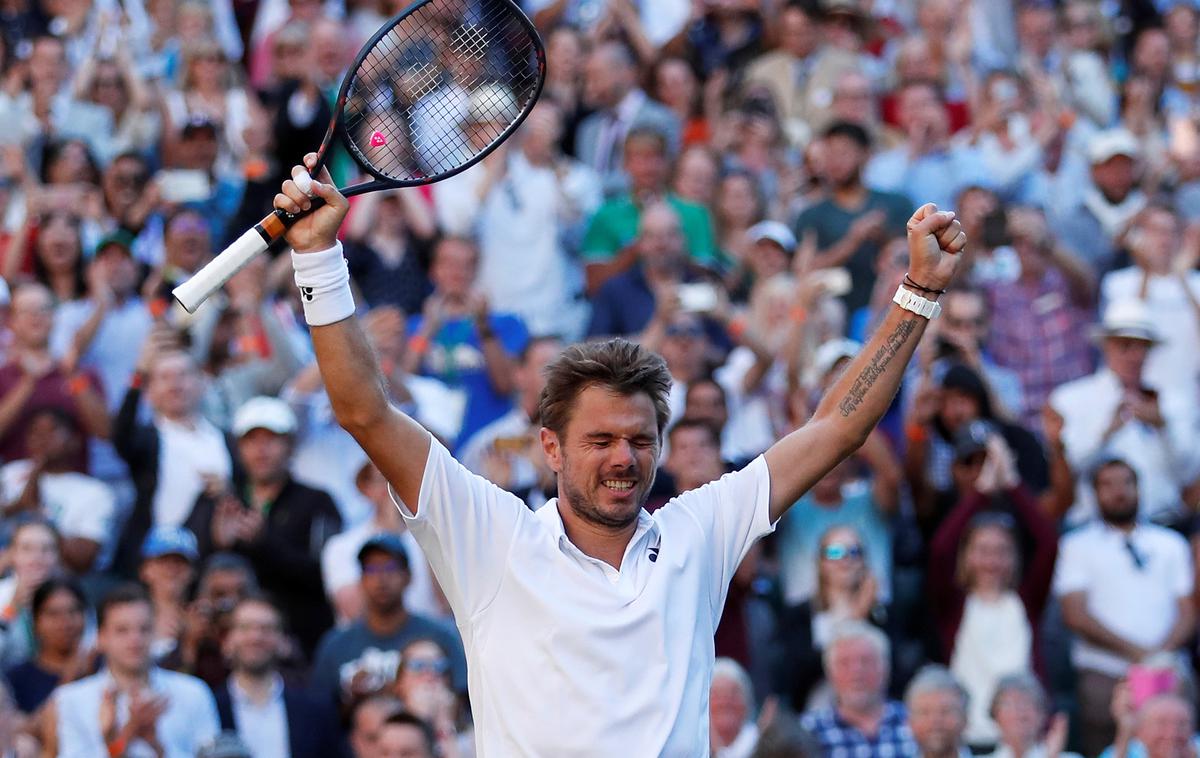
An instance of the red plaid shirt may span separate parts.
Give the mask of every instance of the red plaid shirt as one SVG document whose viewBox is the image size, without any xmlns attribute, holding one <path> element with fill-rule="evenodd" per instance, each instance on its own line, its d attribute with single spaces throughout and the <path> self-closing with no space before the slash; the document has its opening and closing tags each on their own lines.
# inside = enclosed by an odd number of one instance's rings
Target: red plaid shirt
<svg viewBox="0 0 1200 758">
<path fill-rule="evenodd" d="M 1066 279 L 1058 269 L 1050 269 L 1038 284 L 1033 285 L 1020 281 L 990 284 L 986 289 L 991 309 L 991 327 L 988 348 L 994 362 L 1016 372 L 1022 385 L 1025 406 L 1022 410 L 1022 420 L 1033 429 L 1041 428 L 1038 416 L 1052 390 L 1061 384 L 1091 373 L 1092 367 L 1087 330 L 1092 320 L 1090 312 L 1074 304 Z"/>
</svg>

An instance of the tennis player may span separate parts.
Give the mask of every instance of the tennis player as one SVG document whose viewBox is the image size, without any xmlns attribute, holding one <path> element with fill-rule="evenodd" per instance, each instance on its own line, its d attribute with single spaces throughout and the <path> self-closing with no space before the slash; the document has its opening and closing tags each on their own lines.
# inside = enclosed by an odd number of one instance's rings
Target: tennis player
<svg viewBox="0 0 1200 758">
<path fill-rule="evenodd" d="M 571 346 L 547 368 L 547 385 L 540 399 L 541 443 L 547 463 L 558 475 L 558 497 L 534 513 L 514 496 L 466 470 L 422 427 L 389 404 L 379 368 L 354 313 L 347 270 L 336 235 L 348 206 L 324 172 L 311 190 L 328 204 L 295 224 L 286 236 L 321 372 L 338 421 L 353 435 L 391 484 L 397 505 L 427 557 L 453 611 L 466 648 L 478 753 L 482 758 L 612 756 L 709 756 L 708 692 L 714 660 L 713 636 L 732 576 L 751 543 L 768 533 L 803 493 L 863 442 L 888 407 L 929 318 L 937 316 L 936 296 L 951 280 L 967 238 L 952 213 L 923 205 L 908 222 L 911 274 L 875 334 L 827 394 L 812 419 L 741 470 L 674 499 L 651 516 L 642 507 L 654 479 L 668 414 L 669 374 L 662 358 L 622 339 Z M 275 206 L 293 213 L 309 207 L 310 199 L 289 179 L 275 199 Z M 513 251 L 512 265 L 521 266 L 520 251 Z"/>
</svg>

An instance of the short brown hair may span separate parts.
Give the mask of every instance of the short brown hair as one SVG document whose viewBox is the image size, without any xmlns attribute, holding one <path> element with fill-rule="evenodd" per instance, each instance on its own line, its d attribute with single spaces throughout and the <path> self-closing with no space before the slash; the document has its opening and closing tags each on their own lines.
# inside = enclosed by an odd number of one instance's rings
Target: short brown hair
<svg viewBox="0 0 1200 758">
<path fill-rule="evenodd" d="M 539 414 L 542 425 L 558 434 L 562 434 L 570 418 L 578 395 L 588 386 L 599 385 L 626 397 L 641 393 L 648 394 L 654 405 L 658 432 L 660 439 L 671 415 L 667 400 L 672 380 L 663 357 L 634 343 L 618 337 L 609 340 L 571 345 L 546 368 L 546 384 L 539 399 Z"/>
</svg>

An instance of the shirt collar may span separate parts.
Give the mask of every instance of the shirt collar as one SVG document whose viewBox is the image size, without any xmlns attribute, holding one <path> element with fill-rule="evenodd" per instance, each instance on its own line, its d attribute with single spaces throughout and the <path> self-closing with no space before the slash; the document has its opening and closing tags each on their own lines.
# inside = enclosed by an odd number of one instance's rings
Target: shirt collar
<svg viewBox="0 0 1200 758">
<path fill-rule="evenodd" d="M 236 677 L 231 675 L 228 680 L 228 688 L 232 702 L 237 706 L 261 707 L 250 699 L 248 695 L 237 682 Z M 269 705 L 279 701 L 282 697 L 284 687 L 282 678 L 277 671 L 272 677 L 271 684 L 268 697 L 264 705 Z"/>
<path fill-rule="evenodd" d="M 572 543 L 566 533 L 558 507 L 559 498 L 552 498 L 535 512 L 535 518 L 541 520 L 555 538 L 560 550 L 568 551 L 583 557 L 587 560 L 595 562 L 598 560 L 588 556 Z M 659 531 L 658 524 L 643 507 L 638 513 L 637 526 L 625 550 L 622 560 L 622 567 L 634 547 L 646 536 L 657 536 Z"/>
<path fill-rule="evenodd" d="M 619 121 L 623 123 L 631 122 L 645 101 L 647 96 L 640 88 L 634 88 L 626 94 L 613 110 L 613 116 Z"/>
</svg>

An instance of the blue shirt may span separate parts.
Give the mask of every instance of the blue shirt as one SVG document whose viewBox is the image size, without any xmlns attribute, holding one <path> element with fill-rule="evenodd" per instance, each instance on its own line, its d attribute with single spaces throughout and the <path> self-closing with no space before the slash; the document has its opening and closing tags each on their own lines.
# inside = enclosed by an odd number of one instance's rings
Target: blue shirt
<svg viewBox="0 0 1200 758">
<path fill-rule="evenodd" d="M 8 682 L 18 709 L 23 713 L 30 714 L 37 710 L 50 696 L 59 683 L 60 677 L 41 668 L 31 659 L 7 670 L 4 677 Z"/>
<path fill-rule="evenodd" d="M 779 555 L 785 600 L 790 604 L 798 604 L 811 597 L 816 592 L 817 580 L 818 550 L 821 538 L 828 530 L 836 526 L 851 526 L 862 538 L 867 566 L 878 583 L 882 597 L 890 597 L 890 572 L 892 561 L 892 538 L 887 524 L 874 501 L 869 485 L 851 484 L 844 488 L 844 495 L 841 504 L 830 506 L 818 504 L 810 493 L 801 498 L 785 516 L 780 525 Z"/>
<path fill-rule="evenodd" d="M 597 291 L 592 300 L 592 314 L 586 336 L 622 336 L 634 334 L 643 330 L 652 318 L 656 307 L 655 297 L 644 276 L 640 263 L 606 281 Z"/>
<path fill-rule="evenodd" d="M 920 753 L 907 722 L 904 706 L 898 702 L 891 701 L 886 703 L 877 735 L 870 739 L 855 728 L 845 723 L 832 707 L 810 712 L 801 717 L 801 725 L 815 736 L 821 748 L 821 758 L 915 758 Z"/>
<path fill-rule="evenodd" d="M 877 154 L 867 165 L 864 174 L 864 183 L 874 189 L 905 194 L 916 207 L 932 201 L 942 210 L 955 208 L 959 194 L 964 188 L 975 185 L 990 187 L 993 183 L 988 175 L 983 159 L 977 150 L 968 146 L 956 145 L 913 159 L 907 147 L 903 146 Z"/>
<path fill-rule="evenodd" d="M 512 398 L 496 392 L 488 376 L 482 345 L 474 320 L 469 318 L 456 318 L 445 321 L 434 336 L 420 366 L 422 375 L 435 377 L 451 388 L 463 390 L 467 396 L 467 405 L 461 429 L 456 442 L 456 449 L 460 449 L 475 432 L 504 415 L 513 407 Z M 509 314 L 491 314 L 488 322 L 506 353 L 517 356 L 523 349 L 529 338 L 528 331 L 519 317 Z M 419 332 L 423 321 L 423 315 L 415 315 L 408 320 L 408 332 L 410 336 Z"/>
</svg>

